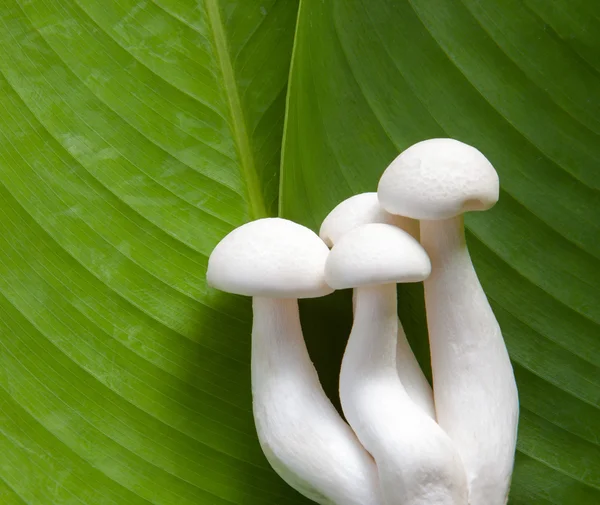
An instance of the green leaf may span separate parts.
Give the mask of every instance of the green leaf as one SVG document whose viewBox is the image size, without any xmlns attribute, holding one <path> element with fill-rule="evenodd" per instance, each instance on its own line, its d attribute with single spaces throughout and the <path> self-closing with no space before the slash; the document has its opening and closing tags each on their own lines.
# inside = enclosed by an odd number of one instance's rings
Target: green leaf
<svg viewBox="0 0 600 505">
<path fill-rule="evenodd" d="M 298 1 L 289 0 L 5 0 L 0 11 L 0 502 L 4 504 L 228 504 L 307 503 L 270 470 L 258 446 L 251 415 L 249 379 L 250 300 L 208 290 L 204 277 L 208 253 L 223 235 L 248 220 L 277 213 L 278 172 L 288 70 Z M 512 505 L 596 504 L 600 499 L 600 385 L 598 200 L 600 144 L 600 19 L 595 0 L 521 0 L 302 1 L 290 91 L 282 178 L 280 212 L 315 228 L 334 204 L 353 193 L 373 189 L 383 168 L 398 152 L 420 138 L 450 135 L 480 147 L 498 167 L 504 188 L 500 204 L 492 212 L 468 216 L 469 244 L 482 280 L 503 328 L 514 361 L 523 408 Z M 304 332 L 326 388 L 334 399 L 341 355 L 351 322 L 348 292 L 302 303 Z M 418 357 L 427 368 L 427 347 L 421 288 L 414 286 L 401 292 L 402 317 Z"/>
<path fill-rule="evenodd" d="M 169 0 L 5 0 L 0 11 L 0 501 L 4 504 L 258 504 L 306 502 L 275 475 L 260 452 L 252 422 L 249 384 L 250 304 L 247 298 L 229 296 L 207 288 L 204 276 L 209 252 L 228 231 L 251 219 L 276 213 L 279 160 L 287 80 L 297 8 L 296 1 Z"/>
<path fill-rule="evenodd" d="M 433 137 L 453 137 L 479 147 L 499 170 L 502 188 L 500 203 L 490 212 L 469 214 L 467 221 L 469 246 L 479 275 L 503 329 L 518 379 L 522 409 L 517 459 L 510 502 L 515 505 L 595 504 L 600 502 L 600 295 L 600 219 L 598 191 L 600 184 L 600 20 L 596 0 L 508 0 L 377 0 L 369 2 L 355 0 L 301 1 L 291 78 L 282 171 L 281 214 L 315 228 L 334 205 L 356 192 L 373 191 L 384 168 L 402 150 L 417 141 Z M 329 325 L 325 332 L 313 324 L 307 336 L 331 389 L 333 382 L 332 354 L 338 359 L 348 330 L 346 319 L 341 330 Z M 403 289 L 399 308 L 420 359 L 427 360 L 421 288 Z M 327 302 L 332 310 L 348 315 L 348 298 Z M 307 305 L 307 322 L 318 309 L 317 303 Z M 326 340 L 330 356 L 320 351 Z"/>
</svg>

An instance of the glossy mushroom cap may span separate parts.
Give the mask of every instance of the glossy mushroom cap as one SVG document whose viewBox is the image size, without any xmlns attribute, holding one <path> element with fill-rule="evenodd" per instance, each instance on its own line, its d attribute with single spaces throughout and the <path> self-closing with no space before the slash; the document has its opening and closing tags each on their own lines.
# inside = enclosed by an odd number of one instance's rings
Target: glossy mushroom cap
<svg viewBox="0 0 600 505">
<path fill-rule="evenodd" d="M 422 220 L 439 220 L 451 218 L 468 211 L 487 210 L 495 204 L 499 197 L 499 180 L 496 171 L 484 155 L 473 147 L 453 139 L 430 139 L 415 144 L 401 153 L 385 171 L 380 180 L 378 188 L 378 197 L 381 205 L 387 212 Z"/>
<path fill-rule="evenodd" d="M 370 285 L 397 283 L 419 282 L 428 277 L 431 271 L 431 266 L 429 258 L 419 242 L 406 232 L 394 226 L 386 224 L 375 223 L 361 226 L 352 230 L 346 234 L 335 244 L 330 253 L 325 266 L 325 277 L 328 284 L 335 289 L 353 288 Z"/>
<path fill-rule="evenodd" d="M 368 192 L 353 196 L 343 201 L 332 210 L 323 221 L 320 230 L 319 235 L 328 246 L 332 247 L 340 238 L 351 230 L 361 225 L 373 223 L 382 223 L 394 225 L 403 229 L 415 237 L 418 232 L 418 223 L 412 219 L 387 213 L 381 206 L 376 192 Z"/>
<path fill-rule="evenodd" d="M 207 275 L 208 284 L 220 290 L 242 295 L 275 298 L 308 298 L 324 296 L 334 291 L 324 282 L 324 267 L 329 251 L 323 241 L 310 229 L 288 220 L 277 218 L 265 218 L 248 223 L 234 230 L 221 240 L 209 257 Z"/>
</svg>

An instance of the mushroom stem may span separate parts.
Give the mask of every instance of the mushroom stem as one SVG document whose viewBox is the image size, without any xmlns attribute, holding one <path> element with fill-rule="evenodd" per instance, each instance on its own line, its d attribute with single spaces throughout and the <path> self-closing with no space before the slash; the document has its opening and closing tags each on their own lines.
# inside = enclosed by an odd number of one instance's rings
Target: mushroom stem
<svg viewBox="0 0 600 505">
<path fill-rule="evenodd" d="M 462 464 L 450 440 L 436 423 L 413 403 L 399 379 L 396 368 L 396 358 L 398 326 L 396 284 L 375 285 L 356 288 L 356 309 L 354 323 L 343 359 L 340 377 L 340 398 L 345 415 L 363 445 L 373 456 L 377 464 L 382 491 L 386 505 L 467 505 L 466 486 Z"/>
<path fill-rule="evenodd" d="M 396 342 L 396 367 L 397 373 L 403 386 L 411 400 L 430 417 L 435 420 L 436 417 L 432 389 L 423 372 L 411 348 L 400 320 L 398 317 L 397 324 L 398 328 Z M 357 290 L 354 290 L 352 299 L 353 311 L 355 311 Z"/>
<path fill-rule="evenodd" d="M 400 320 L 398 318 L 397 350 L 396 352 L 397 356 L 396 361 L 397 372 L 404 387 L 408 395 L 415 404 L 426 414 L 431 418 L 435 420 L 436 416 L 432 389 L 423 372 L 410 346 Z"/>
<path fill-rule="evenodd" d="M 353 326 L 342 362 L 341 379 L 348 378 L 353 382 L 352 374 L 376 372 L 396 375 L 396 337 L 398 328 L 396 284 L 384 284 L 371 286 L 359 287 L 354 290 L 354 308 L 355 312 Z"/>
<path fill-rule="evenodd" d="M 286 482 L 310 499 L 324 505 L 382 505 L 376 468 L 372 458 L 361 445 L 350 427 L 344 422 L 323 391 L 316 371 L 311 361 L 304 342 L 296 299 L 279 299 L 255 297 L 253 301 L 254 318 L 252 334 L 252 377 L 253 411 L 260 444 L 270 464 Z"/>
<path fill-rule="evenodd" d="M 299 381 L 294 385 L 295 392 L 299 393 L 307 388 L 313 389 L 321 386 L 316 372 L 309 357 L 303 337 L 300 321 L 297 299 L 279 299 L 259 297 L 253 297 L 252 359 L 252 391 L 255 402 L 261 398 L 273 387 L 285 386 L 287 381 L 292 380 Z"/>
<path fill-rule="evenodd" d="M 518 396 L 511 363 L 498 324 L 475 272 L 466 246 L 462 216 L 440 221 L 421 221 L 421 242 L 431 258 L 432 274 L 424 283 L 434 382 L 434 395 L 438 422 L 454 442 L 465 465 L 470 492 L 470 505 L 504 505 L 508 494 L 515 450 L 518 415 Z"/>
</svg>

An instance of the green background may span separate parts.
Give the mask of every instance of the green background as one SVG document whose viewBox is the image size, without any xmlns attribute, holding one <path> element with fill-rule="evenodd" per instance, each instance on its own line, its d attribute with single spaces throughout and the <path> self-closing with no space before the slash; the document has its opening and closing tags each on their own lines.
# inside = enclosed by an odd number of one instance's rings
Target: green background
<svg viewBox="0 0 600 505">
<path fill-rule="evenodd" d="M 81 0 L 4 0 L 0 8 L 0 500 L 2 504 L 252 505 L 308 503 L 273 474 L 260 452 L 252 424 L 249 380 L 250 300 L 210 290 L 205 284 L 206 257 L 228 231 L 252 219 L 279 213 L 315 229 L 334 204 L 355 193 L 374 190 L 381 172 L 400 150 L 423 138 L 449 136 L 479 147 L 499 170 L 502 199 L 492 211 L 467 216 L 469 246 L 478 272 L 504 332 L 518 380 L 522 409 L 511 505 L 592 505 L 600 502 L 600 240 L 600 175 L 600 4 L 594 0 L 329 0 Z M 301 303 L 306 339 L 327 391 L 334 396 L 339 360 L 351 324 L 348 292 Z M 427 370 L 427 347 L 420 285 L 400 291 L 400 311 L 415 351 Z"/>
</svg>

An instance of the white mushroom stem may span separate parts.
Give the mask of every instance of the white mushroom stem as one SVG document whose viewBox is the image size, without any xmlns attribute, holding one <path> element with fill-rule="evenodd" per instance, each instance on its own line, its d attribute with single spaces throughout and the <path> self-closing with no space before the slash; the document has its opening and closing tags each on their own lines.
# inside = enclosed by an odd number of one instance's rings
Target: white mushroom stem
<svg viewBox="0 0 600 505">
<path fill-rule="evenodd" d="M 470 489 L 469 504 L 474 505 L 504 505 L 507 499 L 515 452 L 518 414 L 518 396 L 511 363 L 497 322 L 475 272 L 465 242 L 462 216 L 442 221 L 421 221 L 421 242 L 431 258 L 432 274 L 425 282 L 425 295 L 434 380 L 434 393 L 438 423 L 453 440 L 464 462 Z"/>
<path fill-rule="evenodd" d="M 410 398 L 423 412 L 433 419 L 436 418 L 432 389 L 423 372 L 411 348 L 400 320 L 398 319 L 397 323 L 398 327 L 396 342 L 396 366 L 397 372 L 403 387 Z M 353 291 L 353 310 L 355 309 L 356 301 L 356 290 Z"/>
<path fill-rule="evenodd" d="M 374 373 L 386 374 L 392 377 L 396 377 L 396 337 L 398 328 L 396 284 L 384 284 L 371 286 L 359 287 L 354 290 L 355 312 L 353 325 L 344 356 L 340 378 L 340 386 L 343 390 L 345 385 L 349 383 L 354 387 L 359 381 L 353 374 L 370 375 Z"/>
<path fill-rule="evenodd" d="M 254 297 L 253 301 L 254 317 L 252 336 L 252 384 L 254 417 L 261 447 L 273 468 L 287 483 L 312 500 L 323 505 L 382 505 L 376 468 L 372 458 L 362 446 L 351 429 L 341 418 L 323 391 L 316 371 L 307 352 L 302 333 L 297 300 Z"/>
<path fill-rule="evenodd" d="M 423 372 L 410 346 L 400 320 L 398 320 L 397 348 L 396 365 L 398 374 L 402 384 L 411 400 L 426 414 L 431 418 L 435 420 L 436 416 L 432 389 Z"/>
<path fill-rule="evenodd" d="M 373 456 L 377 464 L 384 500 L 387 505 L 466 505 L 467 499 L 464 469 L 451 441 L 436 423 L 415 405 L 400 382 L 396 369 L 396 357 L 398 326 L 396 284 L 387 284 L 356 288 L 356 307 L 354 323 L 342 364 L 340 379 L 340 396 L 345 415 L 363 445 Z"/>
</svg>

